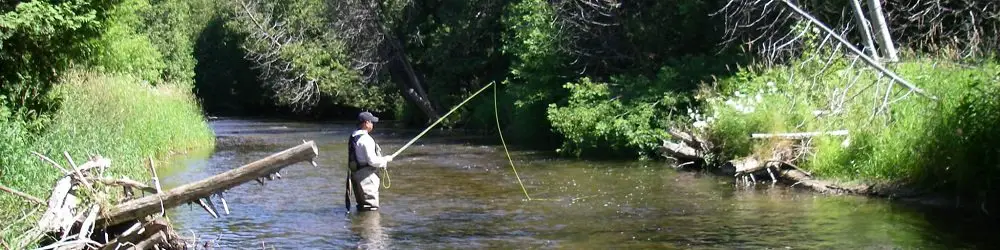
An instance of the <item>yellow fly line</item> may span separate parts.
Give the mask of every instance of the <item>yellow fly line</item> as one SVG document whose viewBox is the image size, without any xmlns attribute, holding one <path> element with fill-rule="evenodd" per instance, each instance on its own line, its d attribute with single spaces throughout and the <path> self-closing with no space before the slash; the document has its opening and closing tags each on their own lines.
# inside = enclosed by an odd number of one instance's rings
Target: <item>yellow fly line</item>
<svg viewBox="0 0 1000 250">
<path fill-rule="evenodd" d="M 444 115 L 439 118 L 429 126 L 399 149 L 390 156 L 394 158 L 433 128 L 437 125 L 447 117 L 463 106 L 469 101 L 476 96 L 494 84 L 491 82 L 467 98 L 457 105 Z M 383 187 L 387 188 L 391 187 L 391 181 L 387 168 L 383 168 L 383 174 L 387 180 L 383 183 Z"/>
<path fill-rule="evenodd" d="M 498 109 L 497 102 L 498 104 L 497 93 L 498 91 L 495 85 L 491 82 L 464 100 L 438 119 L 424 130 L 391 155 L 393 158 L 397 156 L 434 127 L 462 106 L 488 88 L 492 86 L 494 89 L 494 111 L 497 128 L 504 150 L 505 154 L 519 184 L 527 200 L 540 200 L 531 198 L 526 189 L 516 169 L 502 133 L 502 129 L 499 120 Z M 383 168 L 383 174 L 386 179 L 383 186 L 388 189 L 391 185 L 391 180 L 387 168 Z"/>
</svg>

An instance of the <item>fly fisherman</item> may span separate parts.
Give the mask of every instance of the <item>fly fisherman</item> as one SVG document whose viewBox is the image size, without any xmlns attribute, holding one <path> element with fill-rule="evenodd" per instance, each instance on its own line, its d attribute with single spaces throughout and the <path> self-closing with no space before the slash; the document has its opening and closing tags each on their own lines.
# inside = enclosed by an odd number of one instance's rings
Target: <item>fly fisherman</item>
<svg viewBox="0 0 1000 250">
<path fill-rule="evenodd" d="M 374 124 L 380 120 L 369 112 L 361 112 L 358 117 L 358 130 L 354 131 L 349 140 L 348 151 L 348 163 L 349 171 L 345 195 L 346 209 L 350 212 L 350 194 L 353 190 L 357 211 L 374 211 L 378 209 L 379 205 L 379 198 L 380 178 L 377 173 L 379 169 L 387 167 L 387 163 L 393 160 L 393 156 L 383 156 L 380 148 L 369 134 L 374 129 Z"/>
</svg>

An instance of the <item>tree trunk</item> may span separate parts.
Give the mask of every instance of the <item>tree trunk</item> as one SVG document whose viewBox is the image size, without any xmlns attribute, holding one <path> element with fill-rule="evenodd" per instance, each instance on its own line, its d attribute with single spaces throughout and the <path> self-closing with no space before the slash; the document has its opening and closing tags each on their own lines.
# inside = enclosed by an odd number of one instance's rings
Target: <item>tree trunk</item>
<svg viewBox="0 0 1000 250">
<path fill-rule="evenodd" d="M 432 104 L 426 92 L 422 86 L 422 81 L 415 71 L 407 58 L 403 48 L 398 39 L 391 38 L 390 45 L 391 53 L 389 62 L 387 66 L 390 72 L 390 76 L 400 89 L 402 95 L 409 101 L 416 106 L 423 112 L 430 122 L 436 120 L 440 117 L 436 109 Z"/>
<path fill-rule="evenodd" d="M 884 57 L 893 62 L 895 62 L 899 60 L 896 49 L 893 43 L 883 12 L 881 2 L 880 0 L 868 0 L 869 7 L 871 8 L 870 14 L 874 27 L 874 32 L 876 32 L 876 38 L 882 51 Z"/>
<path fill-rule="evenodd" d="M 864 12 L 861 5 L 860 0 L 851 0 L 851 4 L 854 11 L 854 17 L 857 24 L 858 30 L 864 44 L 865 48 L 871 57 L 877 60 L 879 58 L 876 46 L 875 47 L 871 32 L 871 25 L 869 21 L 865 18 Z"/>
<path fill-rule="evenodd" d="M 202 198 L 217 194 L 246 182 L 275 173 L 285 167 L 303 161 L 308 162 L 313 160 L 318 154 L 318 150 L 314 142 L 310 141 L 300 145 L 272 155 L 244 166 L 192 183 L 181 186 L 162 193 L 148 196 L 117 205 L 102 215 L 98 224 L 105 226 L 112 225 L 145 217 L 152 214 L 158 214 L 164 209 L 168 209 L 188 202 L 197 201 Z"/>
</svg>

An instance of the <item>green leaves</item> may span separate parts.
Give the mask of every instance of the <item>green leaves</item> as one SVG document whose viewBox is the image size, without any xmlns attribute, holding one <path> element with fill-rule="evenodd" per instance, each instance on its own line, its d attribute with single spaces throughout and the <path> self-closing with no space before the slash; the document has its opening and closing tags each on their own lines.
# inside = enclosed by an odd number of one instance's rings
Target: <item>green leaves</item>
<svg viewBox="0 0 1000 250">
<path fill-rule="evenodd" d="M 621 87 L 612 90 L 607 83 L 597 83 L 583 77 L 579 83 L 568 83 L 564 86 L 571 92 L 567 104 L 563 106 L 552 104 L 548 105 L 547 118 L 552 124 L 553 130 L 563 136 L 564 140 L 558 151 L 579 157 L 586 154 L 592 157 L 599 156 L 631 156 L 646 157 L 653 153 L 661 139 L 669 137 L 666 130 L 670 120 L 675 118 L 670 115 L 677 103 L 664 104 L 663 100 L 670 102 L 676 101 L 678 94 L 658 92 L 653 89 L 641 89 L 641 85 L 654 86 L 670 82 L 670 78 L 653 80 L 636 77 L 627 77 L 632 81 L 618 81 L 614 83 Z M 619 94 L 624 90 L 649 91 L 641 94 L 633 93 L 635 98 L 629 98 Z"/>
<path fill-rule="evenodd" d="M 18 98 L 8 103 L 10 110 L 25 110 L 23 113 L 33 116 L 51 111 L 55 106 L 45 100 L 45 94 L 51 87 L 56 78 L 70 64 L 87 56 L 92 49 L 86 41 L 100 35 L 102 31 L 102 25 L 107 16 L 106 11 L 119 1 L 75 1 L 35 1 L 21 2 L 11 10 L 0 14 L 0 95 Z"/>
</svg>

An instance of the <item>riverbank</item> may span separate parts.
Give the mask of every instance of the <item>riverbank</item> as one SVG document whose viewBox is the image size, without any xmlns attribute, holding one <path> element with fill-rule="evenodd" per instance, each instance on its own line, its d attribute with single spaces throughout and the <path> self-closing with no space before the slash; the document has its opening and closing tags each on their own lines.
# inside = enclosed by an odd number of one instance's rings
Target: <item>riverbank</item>
<svg viewBox="0 0 1000 250">
<path fill-rule="evenodd" d="M 762 167 L 749 171 L 765 170 L 769 164 L 778 169 L 798 168 L 812 177 L 830 183 L 846 183 L 859 188 L 850 193 L 888 197 L 912 196 L 935 200 L 934 203 L 974 208 L 987 214 L 996 206 L 994 194 L 1000 191 L 993 183 L 1000 180 L 1000 159 L 997 154 L 1000 143 L 1000 101 L 996 97 L 1000 92 L 1000 65 L 993 61 L 967 63 L 935 58 L 917 58 L 889 65 L 900 75 L 933 96 L 922 96 L 898 87 L 877 73 L 854 68 L 846 59 L 833 60 L 826 65 L 786 66 L 744 69 L 735 77 L 722 80 L 700 91 L 702 107 L 691 114 L 693 121 L 683 129 L 709 142 L 712 146 L 703 150 L 707 166 L 718 168 L 730 163 L 738 172 L 750 158 Z M 794 138 L 779 136 L 775 133 L 798 133 L 819 132 Z M 682 141 L 675 136 L 674 142 Z"/>
<path fill-rule="evenodd" d="M 38 197 L 46 198 L 53 182 L 62 174 L 31 153 L 36 152 L 51 157 L 62 165 L 69 165 L 61 156 L 65 150 L 75 159 L 87 159 L 90 154 L 99 155 L 114 160 L 113 167 L 107 171 L 114 177 L 126 176 L 134 180 L 145 180 L 150 178 L 144 161 L 150 157 L 163 160 L 171 155 L 195 149 L 210 148 L 214 147 L 214 135 L 203 118 L 199 107 L 186 85 L 165 83 L 152 86 L 133 76 L 116 74 L 106 74 L 77 70 L 64 75 L 50 95 L 60 106 L 54 114 L 30 121 L 19 120 L 9 112 L 1 112 L 0 135 L 0 182 L 4 185 Z M 5 242 L 14 242 L 38 217 L 43 208 L 13 196 L 5 194 L 0 196 L 0 221 L 8 221 L 0 235 Z"/>
</svg>

